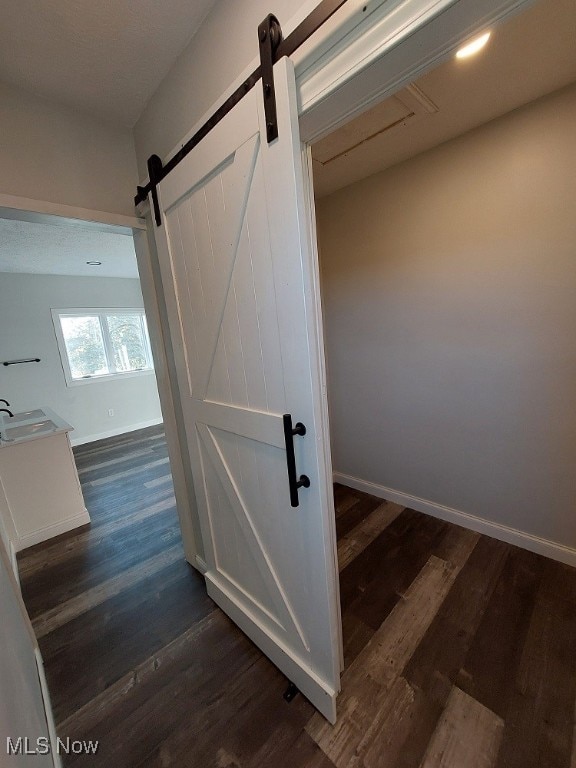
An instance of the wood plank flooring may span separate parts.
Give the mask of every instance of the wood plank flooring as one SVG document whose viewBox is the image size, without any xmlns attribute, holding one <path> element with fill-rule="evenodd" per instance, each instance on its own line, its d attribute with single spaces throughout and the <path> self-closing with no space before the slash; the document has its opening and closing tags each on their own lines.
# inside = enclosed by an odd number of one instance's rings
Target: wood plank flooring
<svg viewBox="0 0 576 768">
<path fill-rule="evenodd" d="M 576 693 L 576 570 L 489 538 L 341 486 L 335 488 L 345 659 L 337 725 L 328 725 L 301 695 L 288 705 L 282 697 L 287 681 L 206 596 L 202 577 L 184 561 L 162 428 L 151 428 L 74 449 L 92 524 L 27 550 L 18 557 L 23 593 L 43 654 L 59 736 L 100 741 L 96 755 L 65 755 L 64 766 L 195 768 L 538 768 L 576 768 L 576 751 L 573 747 Z"/>
</svg>

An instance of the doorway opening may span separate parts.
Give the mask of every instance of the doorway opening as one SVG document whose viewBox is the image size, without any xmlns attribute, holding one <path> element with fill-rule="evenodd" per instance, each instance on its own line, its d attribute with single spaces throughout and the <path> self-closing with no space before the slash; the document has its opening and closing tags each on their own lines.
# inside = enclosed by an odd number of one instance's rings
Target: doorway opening
<svg viewBox="0 0 576 768">
<path fill-rule="evenodd" d="M 463 707 L 486 715 L 486 749 L 511 753 L 519 733 L 528 745 L 533 736 L 520 726 L 512 737 L 512 705 L 522 652 L 525 658 L 551 582 L 563 583 L 553 615 L 561 625 L 561 601 L 571 599 L 575 566 L 574 523 L 570 516 L 576 423 L 570 401 L 576 381 L 574 333 L 574 171 L 576 159 L 572 134 L 576 110 L 576 64 L 573 54 L 574 6 L 561 0 L 547 0 L 494 28 L 486 47 L 473 58 L 446 60 L 377 106 L 312 145 L 337 527 L 344 643 L 343 694 L 338 706 L 345 728 L 355 700 L 382 696 L 382 709 L 389 705 L 389 752 L 379 752 L 381 761 L 394 764 L 394 749 L 421 748 L 420 759 L 442 739 L 442 728 Z M 375 717 L 354 710 L 359 734 L 348 743 L 367 759 L 386 739 L 361 740 Z M 346 764 L 333 733 L 319 724 L 314 737 L 336 764 Z M 396 707 L 415 718 L 429 716 L 427 733 L 403 729 L 390 713 Z M 573 674 L 566 669 L 570 687 L 559 709 L 566 715 L 563 743 L 570 754 L 569 718 L 574 692 Z M 366 668 L 388 680 L 390 695 L 379 685 L 367 696 Z M 507 600 L 523 607 L 525 613 L 500 624 Z M 488 645 L 501 664 L 499 674 L 486 656 Z M 401 635 L 411 614 L 411 638 Z"/>
<path fill-rule="evenodd" d="M 149 460 L 167 473 L 166 487 L 171 494 L 169 459 L 164 445 L 160 453 L 152 451 L 152 443 L 161 437 L 163 425 L 147 321 L 143 302 L 131 228 L 11 209 L 2 209 L 0 262 L 3 322 L 2 395 L 6 404 L 1 428 L 3 468 L 11 477 L 4 482 L 3 526 L 8 551 L 14 554 L 90 523 L 90 504 L 99 504 L 98 493 L 104 494 L 111 475 L 127 475 L 137 456 L 145 469 Z M 131 464 L 124 466 L 121 446 L 132 446 L 137 452 Z M 114 455 L 98 463 L 97 456 L 114 447 Z M 99 466 L 87 469 L 86 458 L 89 454 Z M 32 477 L 40 478 L 35 489 Z M 122 519 L 115 524 L 120 532 Z M 87 494 L 94 496 L 88 504 Z"/>
<path fill-rule="evenodd" d="M 104 686 L 134 673 L 135 666 L 179 635 L 209 603 L 201 594 L 201 576 L 186 563 L 186 531 L 178 518 L 186 512 L 176 502 L 169 446 L 165 435 L 156 374 L 158 344 L 153 342 L 157 317 L 148 324 L 135 249 L 135 231 L 131 226 L 101 223 L 13 208 L 0 209 L 0 287 L 3 336 L 1 370 L 3 406 L 0 454 L 0 535 L 11 562 L 42 655 L 47 681 L 43 696 L 53 704 L 46 715 L 61 736 L 83 727 L 82 713 L 92 709 Z"/>
</svg>

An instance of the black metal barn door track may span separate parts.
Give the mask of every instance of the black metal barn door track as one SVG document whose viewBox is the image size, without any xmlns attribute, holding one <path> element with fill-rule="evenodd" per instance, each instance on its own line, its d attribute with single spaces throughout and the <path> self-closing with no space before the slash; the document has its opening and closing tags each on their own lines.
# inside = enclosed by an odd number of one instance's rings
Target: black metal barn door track
<svg viewBox="0 0 576 768">
<path fill-rule="evenodd" d="M 290 56 L 341 7 L 347 0 L 323 0 L 295 29 L 287 38 L 283 39 L 280 25 L 275 15 L 269 14 L 258 27 L 258 35 L 260 55 L 260 66 L 249 76 L 164 166 L 159 155 L 152 155 L 148 161 L 149 182 L 144 186 L 138 186 L 134 201 L 136 206 L 145 201 L 151 192 L 155 223 L 161 227 L 162 221 L 157 192 L 157 186 L 208 134 L 241 100 L 254 86 L 262 78 L 267 138 L 268 143 L 274 141 L 278 136 L 273 70 L 274 63 L 284 56 Z"/>
</svg>

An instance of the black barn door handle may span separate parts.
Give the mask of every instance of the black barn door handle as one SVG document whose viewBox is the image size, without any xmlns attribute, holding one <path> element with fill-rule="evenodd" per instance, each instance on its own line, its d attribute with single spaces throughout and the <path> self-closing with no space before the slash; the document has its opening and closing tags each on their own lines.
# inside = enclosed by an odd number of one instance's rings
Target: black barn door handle
<svg viewBox="0 0 576 768">
<path fill-rule="evenodd" d="M 293 428 L 291 414 L 283 414 L 283 420 L 287 465 L 289 484 L 291 506 L 295 507 L 299 506 L 298 488 L 303 487 L 307 488 L 311 485 L 309 477 L 305 475 L 301 475 L 297 478 L 293 435 L 305 436 L 306 432 L 305 426 L 299 421 Z"/>
</svg>

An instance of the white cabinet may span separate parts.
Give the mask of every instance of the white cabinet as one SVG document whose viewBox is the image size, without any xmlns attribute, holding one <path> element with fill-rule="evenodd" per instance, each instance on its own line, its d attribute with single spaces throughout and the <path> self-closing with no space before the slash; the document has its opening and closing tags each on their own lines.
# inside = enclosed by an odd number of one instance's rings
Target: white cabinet
<svg viewBox="0 0 576 768">
<path fill-rule="evenodd" d="M 11 440 L 1 440 L 0 445 L 0 492 L 3 496 L 0 512 L 3 517 L 1 528 L 5 531 L 15 552 L 90 522 L 90 518 L 85 506 L 68 434 L 72 427 L 44 407 L 43 412 L 50 414 L 50 422 L 53 426 L 50 431 L 27 429 L 40 422 L 16 417 L 3 425 L 1 435 L 17 435 Z"/>
</svg>

